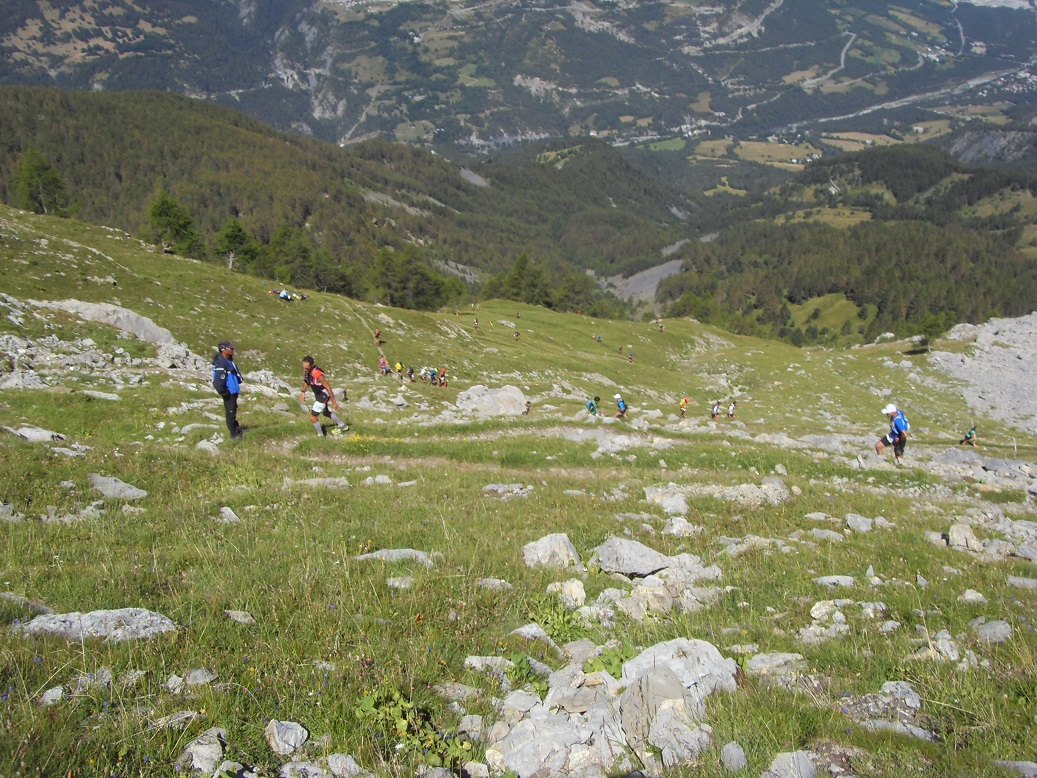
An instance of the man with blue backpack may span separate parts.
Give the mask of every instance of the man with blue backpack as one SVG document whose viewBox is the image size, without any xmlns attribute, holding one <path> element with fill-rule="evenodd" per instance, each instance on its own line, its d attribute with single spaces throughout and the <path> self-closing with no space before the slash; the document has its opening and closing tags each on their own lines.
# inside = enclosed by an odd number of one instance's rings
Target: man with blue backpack
<svg viewBox="0 0 1037 778">
<path fill-rule="evenodd" d="M 907 418 L 903 411 L 898 409 L 896 405 L 891 403 L 884 407 L 882 412 L 890 419 L 890 428 L 888 433 L 879 439 L 875 447 L 877 455 L 881 457 L 885 448 L 888 444 L 893 447 L 895 460 L 898 464 L 903 456 L 909 434 L 910 426 Z"/>
<path fill-rule="evenodd" d="M 218 352 L 212 360 L 213 373 L 212 378 L 212 385 L 224 402 L 226 423 L 232 439 L 240 439 L 244 437 L 242 429 L 239 425 L 236 417 L 237 413 L 238 398 L 242 377 L 233 361 L 235 343 L 225 340 L 218 343 Z"/>
</svg>

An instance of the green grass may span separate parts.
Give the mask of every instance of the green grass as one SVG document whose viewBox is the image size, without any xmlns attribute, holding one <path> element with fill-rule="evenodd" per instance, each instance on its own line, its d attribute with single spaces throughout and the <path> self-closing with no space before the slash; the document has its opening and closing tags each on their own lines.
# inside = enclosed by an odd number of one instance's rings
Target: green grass
<svg viewBox="0 0 1037 778">
<path fill-rule="evenodd" d="M 91 449 L 73 459 L 0 431 L 0 498 L 29 520 L 0 526 L 0 587 L 62 612 L 137 606 L 162 612 L 181 626 L 174 636 L 117 645 L 24 639 L 0 629 L 0 775 L 167 775 L 186 742 L 211 725 L 228 729 L 229 757 L 274 772 L 279 764 L 262 737 L 267 718 L 299 720 L 317 742 L 309 756 L 344 750 L 384 776 L 408 773 L 419 755 L 389 748 L 358 711 L 361 699 L 401 693 L 448 736 L 458 720 L 431 685 L 457 679 L 487 692 L 467 709 L 492 718 L 496 683 L 463 669 L 465 656 L 526 651 L 558 667 L 546 646 L 526 646 L 508 633 L 535 618 L 561 636 L 644 647 L 677 636 L 801 653 L 830 684 L 830 696 L 816 701 L 745 680 L 737 693 L 710 698 L 710 722 L 719 744 L 738 738 L 758 775 L 778 751 L 836 743 L 860 749 L 853 768 L 861 775 L 990 775 L 988 758 L 1031 758 L 1037 708 L 1033 594 L 1007 589 L 1005 574 L 1030 574 L 1030 565 L 985 563 L 924 541 L 923 530 L 944 531 L 969 508 L 998 506 L 1013 518 L 1033 518 L 1021 490 L 992 492 L 961 484 L 944 485 L 921 469 L 858 470 L 854 458 L 780 442 L 779 435 L 841 434 L 861 441 L 863 455 L 885 424 L 876 388 L 890 386 L 911 415 L 915 446 L 952 446 L 971 415 L 956 392 L 930 380 L 907 379 L 901 361 L 927 377 L 926 359 L 890 344 L 851 350 L 805 350 L 739 337 L 687 321 L 668 321 L 664 333 L 648 323 L 597 320 L 504 302 L 436 314 L 387 309 L 306 290 L 309 301 L 286 305 L 272 298 L 260 280 L 150 252 L 120 233 L 0 209 L 0 290 L 18 299 L 116 301 L 151 318 L 206 358 L 217 339 L 233 337 L 247 382 L 240 415 L 250 434 L 215 457 L 193 447 L 222 429 L 222 407 L 203 374 L 181 382 L 152 369 L 141 384 L 119 388 L 120 402 L 90 399 L 82 389 L 114 389 L 105 374 L 68 368 L 52 391 L 0 391 L 0 424 L 45 426 Z M 567 532 L 585 560 L 609 536 L 631 536 L 666 554 L 693 553 L 722 568 L 725 593 L 706 611 L 647 619 L 611 630 L 580 628 L 544 595 L 548 584 L 571 575 L 524 567 L 522 545 L 552 532 Z M 898 677 L 912 681 L 924 697 L 924 723 L 945 738 L 935 746 L 864 732 L 839 713 L 839 693 L 865 694 Z M 752 507 L 710 496 L 690 497 L 688 519 L 706 530 L 688 539 L 659 534 L 667 518 L 643 498 L 645 486 L 755 484 L 781 466 L 797 494 L 783 505 Z M 813 511 L 887 517 L 897 527 L 810 546 L 789 541 L 794 553 L 761 548 L 734 558 L 720 555 L 723 536 L 782 538 L 824 523 L 802 518 Z M 297 403 L 301 356 L 310 353 L 348 394 L 349 435 L 318 440 Z M 886 638 L 851 605 L 849 637 L 811 648 L 795 640 L 815 600 L 844 596 L 884 602 L 903 629 Z M 148 357 L 154 348 L 105 327 L 53 312 L 16 323 L 0 317 L 0 332 L 32 339 L 91 337 L 100 349 Z M 517 384 L 534 402 L 529 417 L 453 421 L 436 416 L 460 391 L 476 384 Z M 901 662 L 913 649 L 919 609 L 932 630 L 947 628 L 991 665 L 973 671 Z M 150 492 L 133 513 L 108 500 L 101 518 L 67 525 L 42 523 L 38 515 L 74 513 L 97 498 L 87 474 L 113 475 Z M 388 402 L 402 387 L 376 375 L 375 327 L 391 363 L 449 366 L 451 387 L 405 384 L 406 409 Z M 41 691 L 101 668 L 148 671 L 138 685 L 89 690 L 46 710 L 34 702 Z M 1037 440 L 982 418 L 982 452 L 1032 458 Z M 610 397 L 618 389 L 634 407 L 629 422 L 589 421 L 579 415 L 587 396 Z M 977 646 L 967 624 L 978 615 L 1009 620 L 1016 634 L 1003 646 Z M 812 582 L 817 575 L 847 573 L 862 581 L 869 564 L 889 585 L 828 594 Z M 384 548 L 413 548 L 436 554 L 435 566 L 355 561 L 354 555 Z M 217 684 L 180 697 L 167 690 L 166 678 L 204 665 L 220 676 Z M 293 395 L 249 394 L 248 374 L 267 368 L 293 387 Z M 150 728 L 153 721 L 184 709 L 203 714 L 183 732 Z M 739 420 L 708 427 L 711 400 L 739 400 Z M 500 501 L 481 492 L 491 482 L 534 486 L 526 498 Z M 610 454 L 586 434 L 599 428 L 626 433 L 628 446 Z M 715 751 L 677 775 L 721 775 Z M 32 617 L 28 608 L 0 599 L 0 624 Z M 617 581 L 593 570 L 583 580 L 590 599 Z M 290 484 L 314 477 L 345 477 L 350 486 L 337 489 Z M 505 578 L 515 588 L 497 593 L 476 585 L 481 577 Z M 225 609 L 248 610 L 259 623 L 248 627 L 227 620 Z M 981 608 L 956 602 L 967 586 L 987 595 Z M 693 400 L 686 423 L 667 420 L 685 394 Z M 214 521 L 222 505 L 238 513 L 238 525 Z M 397 591 L 385 579 L 413 575 L 414 588 Z M 645 431 L 634 425 L 656 408 L 664 414 Z M 392 485 L 364 485 L 378 474 L 390 477 Z M 117 277 L 117 288 L 90 278 Z"/>
</svg>

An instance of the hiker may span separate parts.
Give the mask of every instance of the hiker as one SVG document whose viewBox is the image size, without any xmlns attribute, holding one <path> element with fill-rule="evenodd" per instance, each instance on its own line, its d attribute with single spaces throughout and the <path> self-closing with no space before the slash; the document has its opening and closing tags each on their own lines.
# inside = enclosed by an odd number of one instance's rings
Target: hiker
<svg viewBox="0 0 1037 778">
<path fill-rule="evenodd" d="M 734 419 L 736 415 L 736 409 L 737 403 L 736 401 L 732 401 L 728 408 L 727 417 L 729 419 Z"/>
<path fill-rule="evenodd" d="M 409 382 L 416 382 L 415 373 L 413 366 L 408 366 L 407 376 L 408 375 Z"/>
<path fill-rule="evenodd" d="M 628 362 L 632 364 L 634 360 L 634 355 L 631 351 L 628 356 Z"/>
<path fill-rule="evenodd" d="M 886 446 L 893 446 L 895 460 L 898 464 L 903 456 L 909 434 L 910 426 L 906 416 L 896 405 L 891 403 L 884 407 L 882 413 L 890 419 L 890 427 L 889 432 L 878 440 L 875 446 L 875 450 L 878 456 L 882 456 Z"/>
<path fill-rule="evenodd" d="M 681 419 L 685 418 L 689 399 L 688 397 L 683 397 L 679 403 L 680 415 Z"/>
<path fill-rule="evenodd" d="M 303 375 L 303 390 L 299 401 L 304 404 L 307 389 L 312 389 L 314 396 L 314 402 L 310 410 L 310 420 L 319 436 L 324 436 L 324 430 L 318 418 L 323 414 L 336 424 L 336 428 L 332 431 L 332 435 L 338 435 L 347 430 L 348 426 L 333 410 L 329 410 L 328 406 L 335 410 L 339 408 L 339 403 L 322 369 L 315 365 L 314 357 L 307 355 L 302 359 Z"/>
<path fill-rule="evenodd" d="M 479 324 L 477 316 L 475 319 L 474 317 L 474 329 L 478 329 L 479 328 Z"/>
<path fill-rule="evenodd" d="M 711 418 L 715 420 L 715 419 L 719 418 L 721 410 L 719 400 L 715 400 L 713 404 L 711 410 Z"/>
<path fill-rule="evenodd" d="M 232 439 L 243 439 L 243 430 L 238 423 L 237 416 L 238 398 L 241 384 L 243 380 L 241 374 L 233 361 L 235 345 L 232 341 L 223 340 L 219 342 L 217 347 L 218 351 L 214 356 L 212 362 L 212 385 L 223 400 L 225 412 L 226 424 Z"/>
<path fill-rule="evenodd" d="M 600 401 L 600 397 L 596 395 L 593 399 L 588 401 L 585 406 L 587 410 L 591 416 L 597 416 L 598 412 L 598 404 Z"/>
<path fill-rule="evenodd" d="M 522 411 L 522 415 L 529 415 L 530 410 L 531 406 L 531 402 L 526 400 L 524 410 Z"/>
<path fill-rule="evenodd" d="M 615 415 L 616 418 L 625 418 L 627 411 L 627 405 L 621 395 L 617 393 L 613 396 L 617 403 L 617 412 Z"/>
<path fill-rule="evenodd" d="M 395 371 L 399 381 L 402 383 L 404 380 L 404 370 L 403 366 L 401 362 L 397 361 L 394 366 Z"/>
<path fill-rule="evenodd" d="M 374 339 L 377 346 L 381 345 L 381 334 L 382 334 L 380 329 L 376 329 L 373 334 Z"/>
<path fill-rule="evenodd" d="M 515 341 L 519 341 L 520 340 L 520 336 L 519 331 L 516 330 L 514 333 L 514 339 Z"/>
<path fill-rule="evenodd" d="M 290 294 L 286 289 L 281 289 L 278 295 L 280 299 L 286 302 L 291 302 L 292 298 Z"/>
<path fill-rule="evenodd" d="M 974 423 L 959 442 L 959 445 L 969 445 L 973 447 L 978 447 L 976 436 L 977 431 Z"/>
<path fill-rule="evenodd" d="M 442 387 L 448 387 L 447 370 L 444 366 L 439 373 L 439 385 Z"/>
<path fill-rule="evenodd" d="M 387 360 L 383 354 L 378 360 L 378 364 L 381 375 L 388 375 L 390 372 L 390 368 Z"/>
</svg>

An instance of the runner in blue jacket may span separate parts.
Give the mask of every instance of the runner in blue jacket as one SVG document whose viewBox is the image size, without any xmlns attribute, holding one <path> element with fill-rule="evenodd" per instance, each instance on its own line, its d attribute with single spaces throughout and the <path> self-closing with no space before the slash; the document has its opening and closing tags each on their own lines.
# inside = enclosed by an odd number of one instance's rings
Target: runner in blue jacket
<svg viewBox="0 0 1037 778">
<path fill-rule="evenodd" d="M 882 411 L 890 419 L 890 427 L 889 432 L 878 440 L 875 447 L 877 455 L 881 457 L 886 446 L 893 446 L 895 461 L 899 464 L 903 456 L 909 434 L 910 426 L 906 415 L 893 404 L 888 404 Z"/>
</svg>

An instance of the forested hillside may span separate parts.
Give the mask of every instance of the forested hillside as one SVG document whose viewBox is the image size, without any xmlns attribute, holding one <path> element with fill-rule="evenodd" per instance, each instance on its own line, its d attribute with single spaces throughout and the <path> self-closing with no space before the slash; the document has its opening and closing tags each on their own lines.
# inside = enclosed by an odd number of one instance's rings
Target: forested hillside
<svg viewBox="0 0 1037 778">
<path fill-rule="evenodd" d="M 689 315 L 741 331 L 777 335 L 797 342 L 834 340 L 842 336 L 872 337 L 884 331 L 934 332 L 960 321 L 980 322 L 992 316 L 1025 314 L 1037 307 L 1037 258 L 1029 245 L 1037 231 L 1037 178 L 1007 171 L 966 168 L 936 148 L 919 146 L 879 148 L 812 162 L 797 178 L 725 215 L 725 228 L 709 243 L 692 242 L 681 249 L 685 272 L 662 281 L 657 294 L 670 315 Z M 845 320 L 839 332 L 794 325 L 789 307 L 832 293 L 843 294 L 859 308 L 858 320 Z"/>
<path fill-rule="evenodd" d="M 417 264 L 441 286 L 451 283 L 436 270 L 445 262 L 461 263 L 487 275 L 508 271 L 517 255 L 526 254 L 556 288 L 572 275 L 585 292 L 577 305 L 589 306 L 599 290 L 585 280 L 588 267 L 604 276 L 622 272 L 627 266 L 658 263 L 662 248 L 685 234 L 670 209 L 683 203 L 675 191 L 626 163 L 613 149 L 600 142 L 502 156 L 481 166 L 479 177 L 463 178 L 461 166 L 429 152 L 378 140 L 345 149 L 305 137 L 280 134 L 239 113 L 166 93 L 138 92 L 88 94 L 37 88 L 0 87 L 0 197 L 12 203 L 18 162 L 29 147 L 36 149 L 65 182 L 73 212 L 84 220 L 112 225 L 145 237 L 150 232 L 149 210 L 163 191 L 182 208 L 200 239 L 186 242 L 192 255 L 224 262 L 227 227 L 236 229 L 237 268 L 288 283 L 389 301 L 383 286 L 393 276 L 412 276 Z M 396 298 L 396 303 L 430 308 L 462 294 L 455 280 L 452 292 Z"/>
<path fill-rule="evenodd" d="M 684 260 L 684 272 L 663 282 L 657 299 L 669 315 L 688 315 L 737 330 L 802 342 L 858 341 L 883 331 L 912 332 L 1030 311 L 1037 296 L 1037 182 L 1014 172 L 967 169 L 936 148 L 921 146 L 880 148 L 818 160 L 784 183 L 772 173 L 752 184 L 746 176 L 760 165 L 735 166 L 724 191 L 694 191 L 693 177 L 664 173 L 643 154 L 624 155 L 601 141 L 521 147 L 477 161 L 459 161 L 401 144 L 373 141 L 345 149 L 313 139 L 280 134 L 237 112 L 161 92 L 80 94 L 40 88 L 0 87 L 0 197 L 10 204 L 121 228 L 165 250 L 222 264 L 271 280 L 271 284 L 340 292 L 361 299 L 426 310 L 479 298 L 498 297 L 603 316 L 630 316 L 633 309 L 602 291 L 594 276 L 626 275 L 673 258 Z M 860 313 L 831 324 L 795 322 L 792 308 L 828 294 L 844 295 Z M 740 194 L 730 184 L 746 183 Z"/>
</svg>

